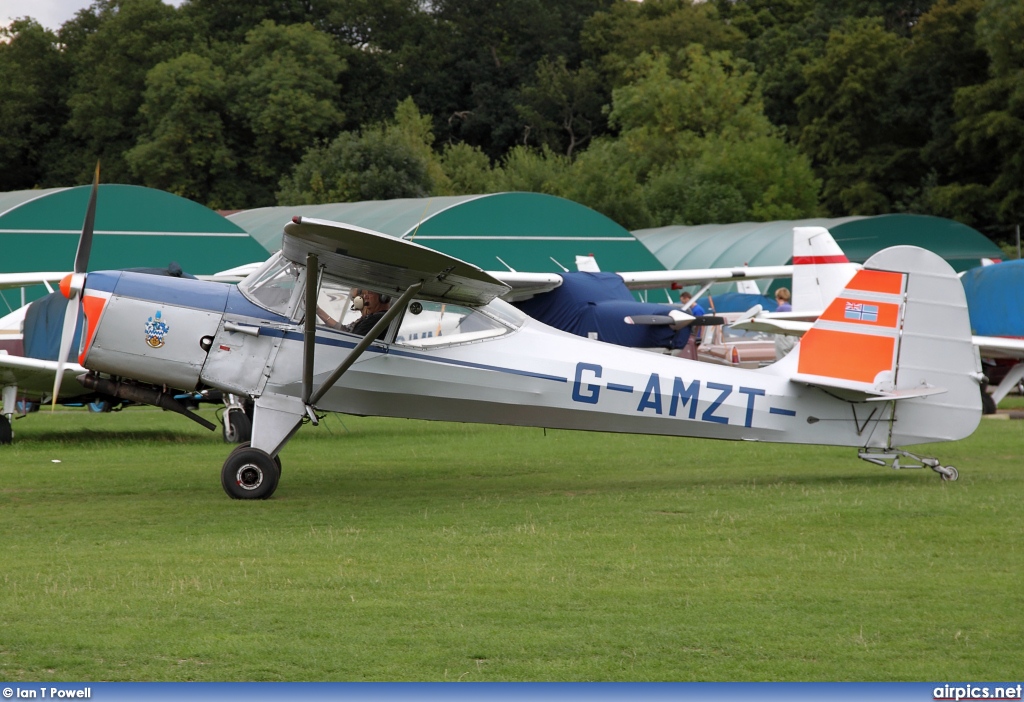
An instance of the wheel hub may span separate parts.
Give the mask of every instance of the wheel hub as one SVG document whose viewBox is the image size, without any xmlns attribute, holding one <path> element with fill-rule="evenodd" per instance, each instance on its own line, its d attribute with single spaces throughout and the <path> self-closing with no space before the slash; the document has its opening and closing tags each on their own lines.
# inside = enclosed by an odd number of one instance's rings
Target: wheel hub
<svg viewBox="0 0 1024 702">
<path fill-rule="evenodd" d="M 239 487 L 246 490 L 255 490 L 263 483 L 264 475 L 262 470 L 257 466 L 251 463 L 247 463 L 239 468 L 236 474 L 236 481 Z"/>
</svg>

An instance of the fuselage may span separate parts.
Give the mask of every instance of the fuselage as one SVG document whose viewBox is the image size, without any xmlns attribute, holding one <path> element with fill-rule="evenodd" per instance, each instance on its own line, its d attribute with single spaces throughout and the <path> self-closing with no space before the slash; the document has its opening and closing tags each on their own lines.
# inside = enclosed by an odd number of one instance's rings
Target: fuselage
<svg viewBox="0 0 1024 702">
<path fill-rule="evenodd" d="M 385 341 L 375 342 L 317 403 L 317 409 L 351 414 L 724 439 L 859 446 L 886 446 L 892 409 L 884 403 L 851 403 L 787 378 L 785 362 L 758 370 L 728 368 L 617 346 L 564 333 L 519 314 L 500 300 L 477 310 L 491 318 L 495 331 L 482 334 L 477 331 L 416 340 L 402 334 L 402 321 L 397 319 Z M 235 286 L 197 281 L 147 277 L 125 272 L 90 273 L 85 291 L 88 322 L 81 364 L 92 370 L 183 390 L 210 387 L 255 398 L 267 394 L 301 397 L 304 339 L 302 326 L 294 318 L 270 312 L 247 299 Z M 313 387 L 323 382 L 362 338 L 342 330 L 317 327 Z"/>
</svg>

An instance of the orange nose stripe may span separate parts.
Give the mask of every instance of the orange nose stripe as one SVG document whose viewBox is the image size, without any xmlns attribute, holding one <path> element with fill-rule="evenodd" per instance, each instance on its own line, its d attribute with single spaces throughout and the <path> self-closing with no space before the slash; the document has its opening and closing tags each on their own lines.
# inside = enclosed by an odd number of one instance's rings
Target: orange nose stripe
<svg viewBox="0 0 1024 702">
<path fill-rule="evenodd" d="M 68 274 L 60 280 L 59 287 L 60 291 L 65 298 L 70 299 L 71 293 L 71 286 L 72 274 Z"/>
<path fill-rule="evenodd" d="M 84 360 L 92 343 L 97 326 L 107 300 L 103 297 L 89 296 L 88 295 L 83 298 L 82 305 L 86 323 L 84 343 L 81 346 L 81 352 L 79 355 L 79 365 L 84 364 Z"/>
</svg>

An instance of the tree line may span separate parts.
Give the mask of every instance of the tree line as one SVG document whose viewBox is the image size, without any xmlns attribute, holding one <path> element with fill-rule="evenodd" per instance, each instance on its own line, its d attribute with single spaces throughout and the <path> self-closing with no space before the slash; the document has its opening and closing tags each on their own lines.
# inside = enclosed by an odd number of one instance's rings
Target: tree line
<svg viewBox="0 0 1024 702">
<path fill-rule="evenodd" d="M 83 184 L 100 158 L 105 180 L 161 188 L 218 209 L 523 190 L 564 196 L 603 212 L 630 229 L 679 224 L 910 212 L 955 218 L 1006 242 L 1024 216 L 1024 4 L 1018 0 L 486 0 L 185 0 L 178 9 L 155 0 L 98 0 L 53 32 L 24 17 L 0 32 L 0 191 Z"/>
</svg>

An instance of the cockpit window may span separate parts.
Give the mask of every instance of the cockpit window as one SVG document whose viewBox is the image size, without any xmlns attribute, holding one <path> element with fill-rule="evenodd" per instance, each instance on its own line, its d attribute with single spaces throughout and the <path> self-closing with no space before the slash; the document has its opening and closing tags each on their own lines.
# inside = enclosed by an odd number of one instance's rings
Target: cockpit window
<svg viewBox="0 0 1024 702">
<path fill-rule="evenodd" d="M 317 317 L 316 325 L 337 329 L 348 330 L 360 319 L 365 303 L 365 294 L 361 289 L 351 284 L 328 275 L 324 274 L 321 278 L 318 295 L 316 313 Z M 300 307 L 305 306 L 302 300 Z"/>
<path fill-rule="evenodd" d="M 491 306 L 477 309 L 446 303 L 418 300 L 413 300 L 407 307 L 395 341 L 400 344 L 422 347 L 464 343 L 500 336 L 511 332 L 517 325 L 508 320 L 504 323 L 494 316 L 482 312 Z"/>
<path fill-rule="evenodd" d="M 301 268 L 278 253 L 269 259 L 263 266 L 240 283 L 239 290 L 251 301 L 268 310 L 284 316 L 290 317 L 298 297 L 301 297 Z"/>
</svg>

